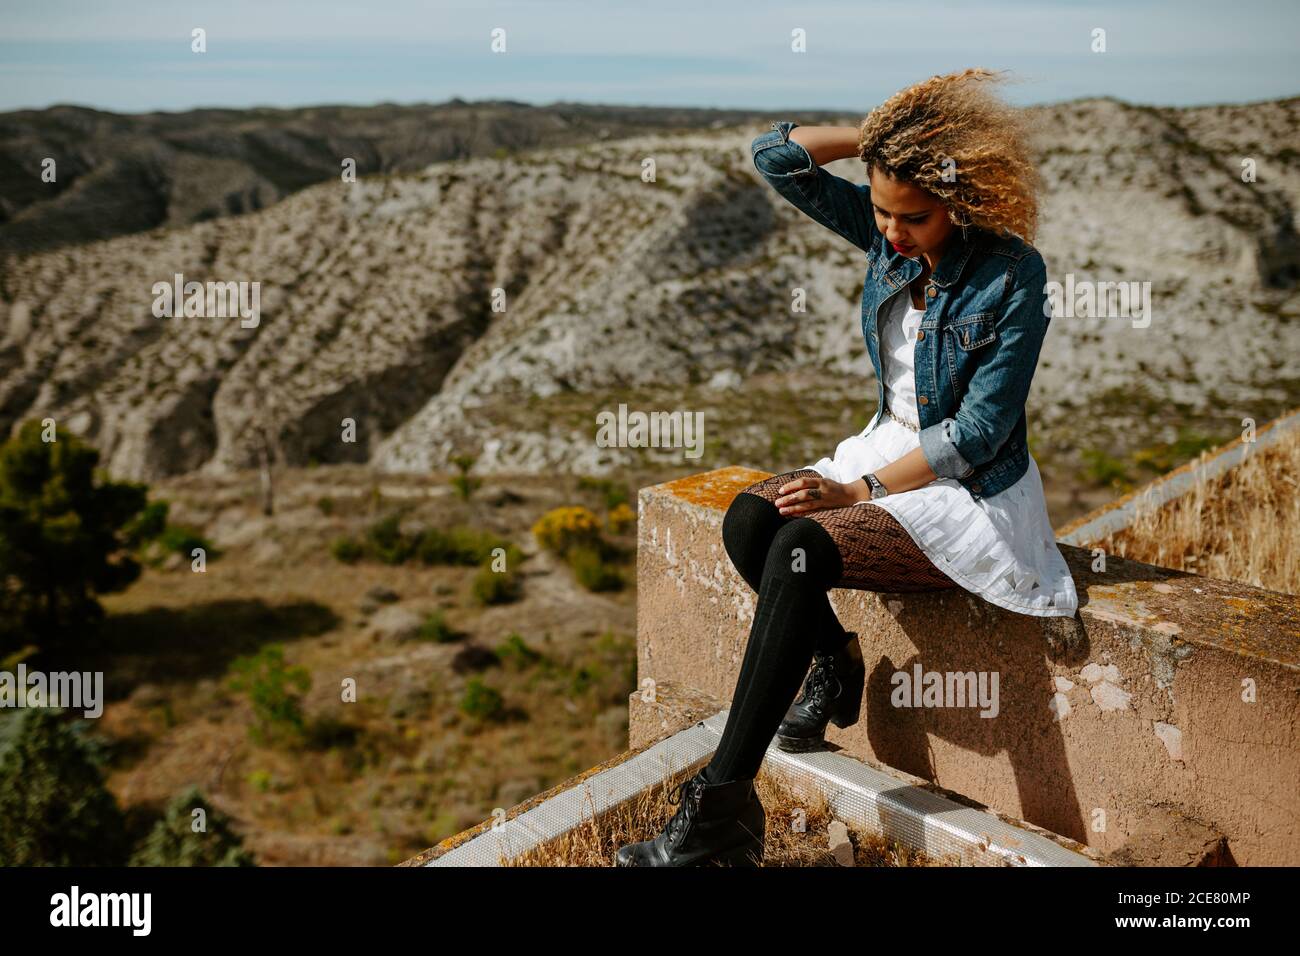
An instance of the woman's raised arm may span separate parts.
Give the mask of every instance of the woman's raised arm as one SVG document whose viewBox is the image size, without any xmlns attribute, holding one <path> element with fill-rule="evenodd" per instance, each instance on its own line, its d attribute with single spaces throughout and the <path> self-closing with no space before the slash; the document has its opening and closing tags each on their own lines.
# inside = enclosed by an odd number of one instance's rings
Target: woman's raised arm
<svg viewBox="0 0 1300 956">
<path fill-rule="evenodd" d="M 790 131 L 789 139 L 804 146 L 819 167 L 834 161 L 857 156 L 859 132 L 857 127 L 817 126 L 798 126 Z"/>
<path fill-rule="evenodd" d="M 791 122 L 777 122 L 771 131 L 757 136 L 750 145 L 755 168 L 777 192 L 811 218 L 868 252 L 882 240 L 871 207 L 869 186 L 856 184 L 825 170 L 804 140 L 808 139 L 824 162 L 856 155 L 857 131 L 850 127 L 801 127 Z"/>
</svg>

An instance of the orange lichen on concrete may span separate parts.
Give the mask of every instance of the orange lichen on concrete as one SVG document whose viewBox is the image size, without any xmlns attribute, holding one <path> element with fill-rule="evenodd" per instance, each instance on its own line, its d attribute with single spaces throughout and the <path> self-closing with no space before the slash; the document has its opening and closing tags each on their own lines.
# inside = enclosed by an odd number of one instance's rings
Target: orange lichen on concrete
<svg viewBox="0 0 1300 956">
<path fill-rule="evenodd" d="M 772 476 L 773 473 L 737 466 L 723 468 L 688 476 L 665 483 L 656 487 L 692 504 L 725 511 L 739 492 L 747 486 Z"/>
<path fill-rule="evenodd" d="M 1098 575 L 1084 581 L 1088 601 L 1082 614 L 1118 623 L 1142 626 L 1164 635 L 1176 634 L 1192 643 L 1221 647 L 1242 654 L 1280 662 L 1292 666 L 1300 665 L 1300 604 L 1294 596 L 1186 573 L 1175 573 L 1160 580 L 1132 579 L 1111 585 L 1097 583 Z"/>
</svg>

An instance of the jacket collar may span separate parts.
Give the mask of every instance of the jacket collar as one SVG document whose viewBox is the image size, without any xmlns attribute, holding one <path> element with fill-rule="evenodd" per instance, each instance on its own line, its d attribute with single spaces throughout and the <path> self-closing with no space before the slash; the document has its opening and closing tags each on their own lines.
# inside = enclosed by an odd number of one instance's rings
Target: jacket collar
<svg viewBox="0 0 1300 956">
<path fill-rule="evenodd" d="M 931 280 L 936 286 L 947 288 L 959 280 L 967 263 L 980 244 L 981 233 L 978 228 L 969 228 L 964 236 L 960 227 L 955 227 L 950 242 L 940 262 L 931 275 Z M 916 260 L 892 254 L 904 260 L 901 266 L 906 276 L 905 282 L 909 282 L 921 273 L 921 264 Z M 883 240 L 887 249 L 889 249 L 888 242 Z"/>
</svg>

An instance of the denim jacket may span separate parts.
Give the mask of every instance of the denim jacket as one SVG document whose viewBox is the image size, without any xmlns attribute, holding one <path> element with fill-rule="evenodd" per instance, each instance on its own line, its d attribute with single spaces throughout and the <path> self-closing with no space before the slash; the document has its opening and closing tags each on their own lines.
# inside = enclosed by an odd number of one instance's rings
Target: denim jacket
<svg viewBox="0 0 1300 956">
<path fill-rule="evenodd" d="M 1025 405 L 1050 317 L 1045 263 L 1040 253 L 1022 239 L 970 228 L 966 237 L 957 228 L 935 270 L 913 353 L 920 447 L 932 471 L 939 477 L 957 479 L 974 498 L 993 496 L 1018 481 L 1028 470 Z M 862 331 L 878 383 L 878 408 L 864 434 L 876 425 L 886 405 L 879 349 L 879 317 L 883 306 L 896 295 L 908 295 L 908 284 L 923 271 L 920 262 L 897 253 L 876 225 L 868 185 L 857 185 L 816 166 L 807 150 L 788 136 L 797 123 L 780 122 L 753 140 L 750 148 L 756 169 L 779 194 L 807 215 L 863 250 L 867 260 L 861 306 Z"/>
</svg>

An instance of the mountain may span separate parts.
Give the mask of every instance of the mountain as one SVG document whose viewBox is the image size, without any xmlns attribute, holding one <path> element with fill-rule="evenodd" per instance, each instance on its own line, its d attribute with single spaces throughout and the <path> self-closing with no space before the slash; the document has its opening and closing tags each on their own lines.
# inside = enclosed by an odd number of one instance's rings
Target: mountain
<svg viewBox="0 0 1300 956">
<path fill-rule="evenodd" d="M 441 104 L 224 109 L 122 114 L 69 105 L 0 113 L 0 250 L 30 252 L 165 227 L 175 227 L 263 209 L 311 184 L 340 179 L 343 158 L 353 159 L 358 175 L 418 171 L 431 163 L 482 156 L 505 156 L 571 141 L 597 141 L 644 132 L 742 123 L 756 115 L 745 111 L 623 107 L 560 103 L 540 107 L 512 101 L 451 101 Z M 42 181 L 43 161 L 55 159 L 55 182 Z"/>
<path fill-rule="evenodd" d="M 336 156 L 366 138 L 335 142 L 343 122 L 330 110 L 295 117 L 298 143 L 316 121 L 319 150 L 298 163 L 244 158 L 230 182 L 281 182 L 275 203 L 242 215 L 217 215 L 210 199 L 166 206 L 179 221 L 107 238 L 58 200 L 28 202 L 3 227 L 12 239 L 33 219 L 85 241 L 10 252 L 0 264 L 0 425 L 7 432 L 28 417 L 54 416 L 97 444 L 112 474 L 139 479 L 252 466 L 265 442 L 287 463 L 362 461 L 393 472 L 444 469 L 454 454 L 477 455 L 476 471 L 603 473 L 663 451 L 598 447 L 595 415 L 618 408 L 704 410 L 714 453 L 726 462 L 772 467 L 774 428 L 793 435 L 792 467 L 819 457 L 873 413 L 875 389 L 860 332 L 861 252 L 789 207 L 754 171 L 747 144 L 771 122 L 670 111 L 653 123 L 636 109 L 546 120 L 514 129 L 521 106 L 502 104 L 495 125 L 478 116 L 475 155 L 339 182 Z M 1052 279 L 1150 281 L 1153 314 L 1146 329 L 1123 319 L 1053 318 L 1033 390 L 1035 452 L 1152 440 L 1193 419 L 1209 431 L 1239 431 L 1243 415 L 1262 422 L 1300 401 L 1296 213 L 1300 199 L 1297 99 L 1173 110 L 1095 98 L 1034 108 L 1046 193 L 1038 241 Z M 259 283 L 261 313 L 254 328 L 234 317 L 156 318 L 154 286 L 179 274 L 187 281 Z M 252 110 L 213 118 L 200 138 L 259 142 L 272 120 Z M 392 169 L 418 151 L 385 147 L 372 168 Z M 374 142 L 416 142 L 415 118 L 386 140 L 377 118 Z M 865 182 L 861 164 L 847 159 L 830 169 Z M 807 289 L 808 312 L 791 313 L 791 289 Z M 855 123 L 855 117 L 781 116 L 803 122 Z M 321 183 L 293 186 L 306 169 L 320 170 Z M 1242 182 L 1242 159 L 1254 160 L 1258 181 Z M 356 442 L 341 440 L 346 418 L 356 422 Z M 504 142 L 520 148 L 511 155 L 483 155 Z M 131 134 L 163 150 L 166 135 Z M 448 125 L 428 129 L 430 140 L 449 135 Z"/>
</svg>

